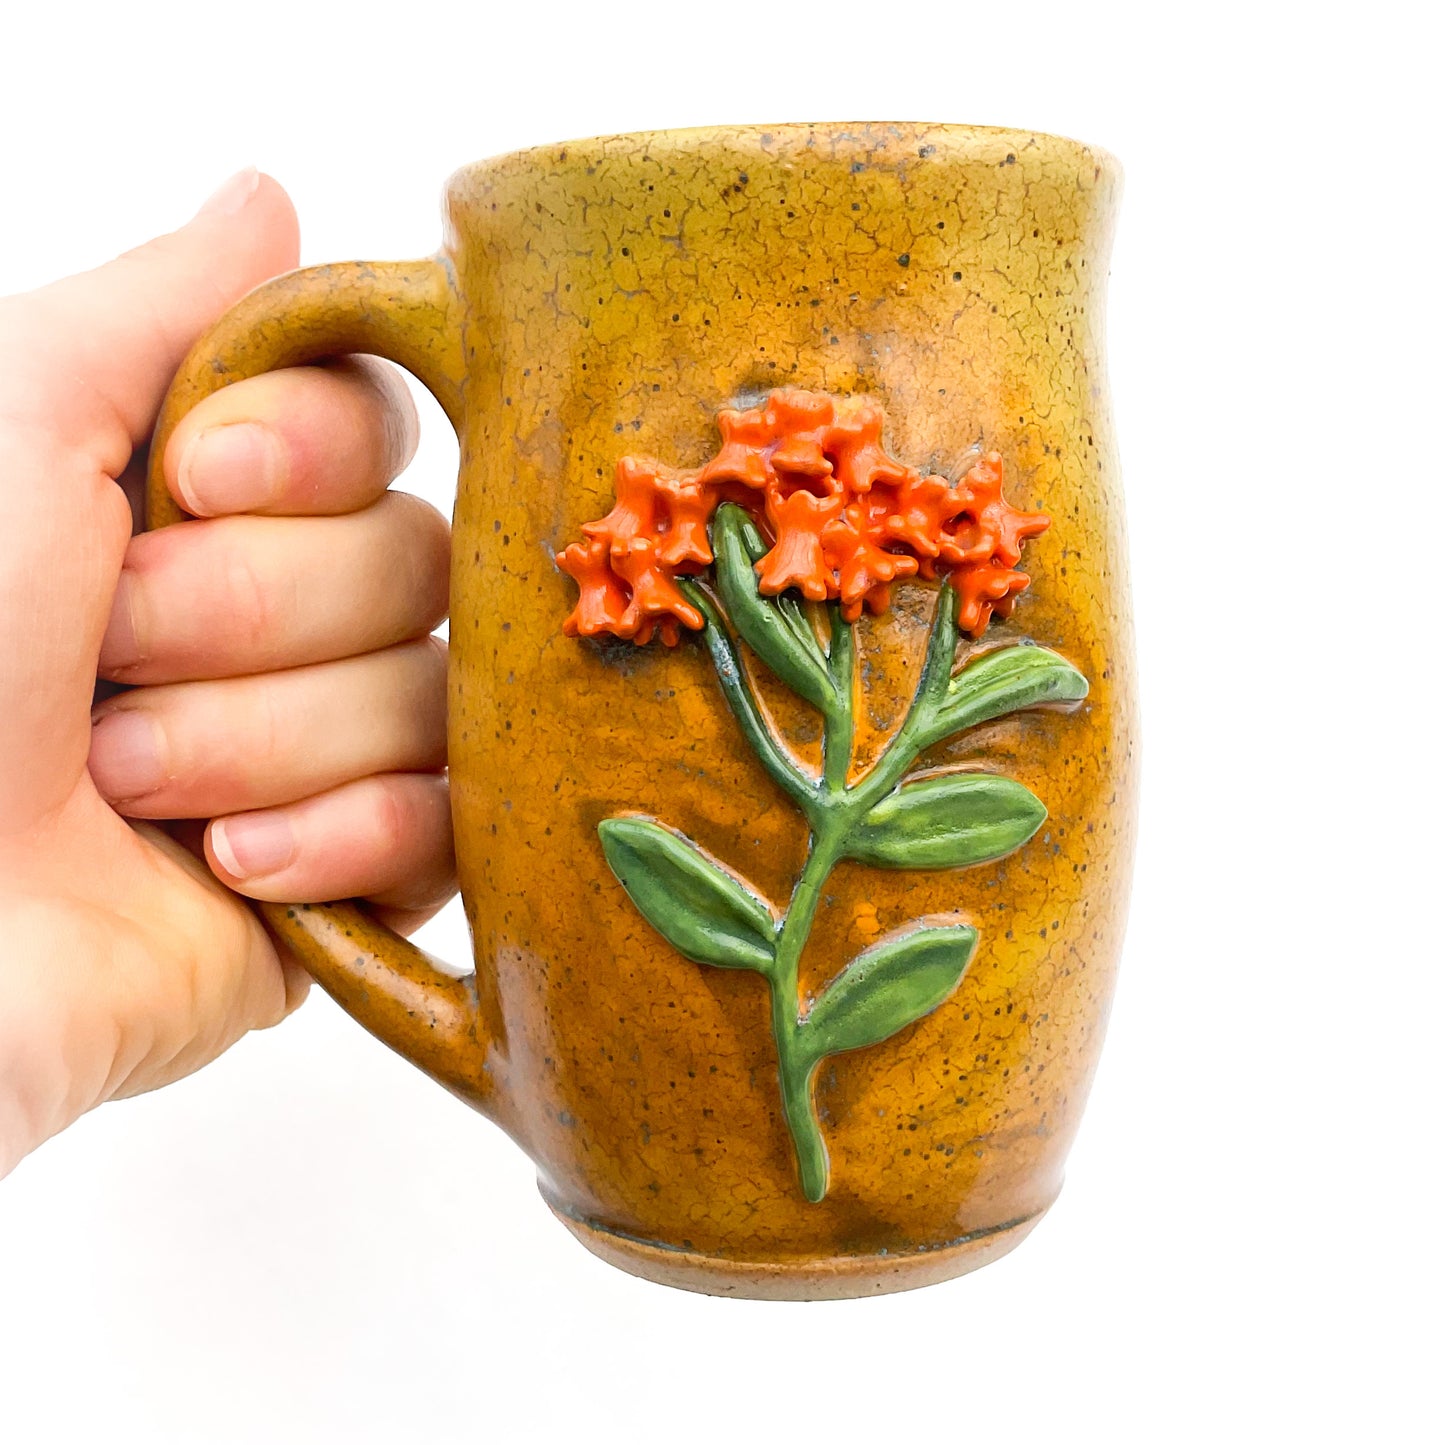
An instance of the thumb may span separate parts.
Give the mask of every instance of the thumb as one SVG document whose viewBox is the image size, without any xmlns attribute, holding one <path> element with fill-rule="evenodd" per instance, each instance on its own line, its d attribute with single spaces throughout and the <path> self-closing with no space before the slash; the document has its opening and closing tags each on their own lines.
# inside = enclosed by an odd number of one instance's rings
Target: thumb
<svg viewBox="0 0 1445 1445">
<path fill-rule="evenodd" d="M 298 264 L 298 230 L 294 208 L 281 185 L 250 167 L 227 180 L 188 223 L 92 271 L 66 279 L 17 300 L 33 325 L 21 327 L 40 343 L 29 367 L 29 400 L 42 408 L 48 431 L 69 443 L 101 447 L 97 460 L 113 476 L 126 465 L 130 450 L 148 437 L 168 383 L 195 339 L 234 301 L 261 282 Z"/>
</svg>

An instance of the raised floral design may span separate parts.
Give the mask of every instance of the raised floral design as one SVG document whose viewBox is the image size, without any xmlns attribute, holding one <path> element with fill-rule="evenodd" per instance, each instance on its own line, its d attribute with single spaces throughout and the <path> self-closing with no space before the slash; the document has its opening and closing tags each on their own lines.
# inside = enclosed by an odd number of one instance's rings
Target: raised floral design
<svg viewBox="0 0 1445 1445">
<path fill-rule="evenodd" d="M 1048 528 L 1048 516 L 1014 509 L 1002 497 L 1002 458 L 988 453 L 957 482 L 924 474 L 888 456 L 882 444 L 883 409 L 872 399 L 782 389 L 753 409 L 720 411 L 721 449 L 703 468 L 683 473 L 646 459 L 625 456 L 617 465 L 614 508 L 604 517 L 583 527 L 585 539 L 562 552 L 557 564 L 578 582 L 582 595 L 564 627 L 569 635 L 592 636 L 607 633 L 646 644 L 656 635 L 675 646 L 682 628 L 701 631 L 704 619 L 677 587 L 677 577 L 700 574 L 714 560 L 706 528 L 719 505 L 732 501 L 748 514 L 770 545 L 756 564 L 762 594 L 775 597 L 793 587 L 811 601 L 840 601 L 843 619 L 855 622 L 865 606 L 876 614 L 887 610 L 892 582 L 915 575 L 954 581 L 959 628 L 980 637 L 993 615 L 1007 617 L 1029 578 L 1017 569 L 1023 542 Z"/>
<path fill-rule="evenodd" d="M 630 456 L 618 463 L 615 506 L 557 559 L 579 586 L 579 603 L 563 625 L 569 635 L 678 643 L 684 630 L 701 632 L 729 706 L 767 773 L 809 821 L 810 852 L 786 908 L 779 909 L 681 834 L 650 818 L 625 813 L 602 821 L 598 833 L 610 867 L 640 912 L 673 949 L 697 963 L 756 972 L 768 983 L 783 1116 L 794 1146 L 803 1194 L 815 1202 L 828 1192 L 828 1157 L 811 1091 L 818 1066 L 827 1057 L 881 1042 L 930 1013 L 957 988 L 978 944 L 978 931 L 955 915 L 911 921 L 858 954 L 805 1008 L 799 997 L 798 966 L 827 876 L 846 857 L 882 868 L 956 869 L 998 860 L 1026 843 L 1047 816 L 1042 801 L 1012 779 L 972 768 L 909 775 L 925 749 L 971 728 L 1029 707 L 1077 704 L 1089 691 L 1082 674 L 1057 653 L 1027 643 L 991 649 L 953 671 L 960 631 L 979 639 L 994 616 L 1008 616 L 1030 578 L 1018 569 L 1024 542 L 1048 528 L 1047 515 L 1016 510 L 1002 496 L 1003 461 L 990 452 L 957 481 L 920 472 L 889 456 L 882 444 L 883 411 L 872 399 L 779 390 L 756 408 L 720 412 L 721 448 L 705 466 L 689 473 Z M 904 722 L 872 766 L 854 777 L 855 627 L 864 609 L 886 611 L 894 582 L 911 577 L 938 582 L 938 597 L 918 687 Z M 791 753 L 760 706 L 743 647 L 823 716 L 823 762 L 816 775 Z M 809 614 L 798 599 L 829 606 Z"/>
</svg>

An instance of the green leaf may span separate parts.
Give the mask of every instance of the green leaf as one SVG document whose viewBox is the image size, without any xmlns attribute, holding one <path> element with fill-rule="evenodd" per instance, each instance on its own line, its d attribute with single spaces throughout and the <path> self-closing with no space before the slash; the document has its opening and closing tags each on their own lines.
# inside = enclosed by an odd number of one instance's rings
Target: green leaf
<svg viewBox="0 0 1445 1445">
<path fill-rule="evenodd" d="M 967 924 L 919 929 L 878 943 L 855 958 L 818 999 L 801 1026 L 801 1047 L 810 1061 L 877 1043 L 931 1012 L 952 993 L 963 976 L 977 944 L 977 931 Z"/>
<path fill-rule="evenodd" d="M 925 745 L 1013 712 L 1046 704 L 1077 702 L 1088 695 L 1089 684 L 1081 672 L 1057 653 L 1031 644 L 1019 644 L 988 652 L 952 676 L 939 698 L 925 735 Z"/>
<path fill-rule="evenodd" d="M 833 703 L 833 688 L 818 642 L 796 599 L 786 595 L 777 598 L 765 597 L 758 591 L 758 577 L 753 565 L 766 549 L 746 513 L 735 504 L 726 504 L 718 509 L 711 531 L 718 589 L 735 630 L 758 656 L 791 690 L 823 710 Z"/>
<path fill-rule="evenodd" d="M 712 862 L 687 839 L 649 819 L 624 816 L 606 819 L 597 828 L 609 866 L 643 916 L 679 953 L 696 962 L 729 968 L 747 968 L 766 973 L 773 965 L 775 918 L 762 899 Z"/>
<path fill-rule="evenodd" d="M 1003 857 L 1031 838 L 1047 817 L 1047 809 L 1029 789 L 1011 779 L 980 771 L 939 775 L 903 785 L 876 805 L 851 834 L 846 848 L 850 857 L 885 868 L 944 869 L 967 867 Z"/>
</svg>

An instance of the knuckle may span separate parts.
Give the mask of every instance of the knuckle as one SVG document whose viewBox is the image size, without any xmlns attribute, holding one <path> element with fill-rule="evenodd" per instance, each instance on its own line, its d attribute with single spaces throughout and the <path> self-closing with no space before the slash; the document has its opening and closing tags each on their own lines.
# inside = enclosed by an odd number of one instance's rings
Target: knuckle
<svg viewBox="0 0 1445 1445">
<path fill-rule="evenodd" d="M 390 363 L 376 357 L 354 356 L 333 363 L 332 372 L 349 390 L 353 404 L 359 403 L 374 438 L 373 453 L 386 468 L 388 477 L 396 475 L 410 462 L 419 441 L 419 420 L 412 394 L 401 371 Z"/>
<path fill-rule="evenodd" d="M 420 429 L 418 413 L 410 390 L 400 371 L 389 363 L 378 362 L 375 369 L 376 387 L 379 402 L 378 415 L 385 447 L 385 453 L 394 475 L 404 469 L 415 454 L 419 441 Z"/>
<path fill-rule="evenodd" d="M 441 511 L 429 502 L 415 494 L 399 490 L 387 491 L 381 501 L 397 512 L 396 522 L 410 529 L 430 546 L 445 544 L 449 547 L 451 531 L 450 523 Z"/>
<path fill-rule="evenodd" d="M 374 779 L 371 785 L 371 806 L 373 839 L 380 859 L 388 861 L 398 858 L 412 845 L 415 833 L 415 814 L 401 788 L 389 785 L 387 779 Z"/>
<path fill-rule="evenodd" d="M 446 707 L 447 646 L 444 639 L 428 635 L 407 646 L 414 685 L 409 689 L 407 731 L 411 741 L 412 764 L 425 768 L 440 767 L 445 761 L 447 724 Z"/>
<path fill-rule="evenodd" d="M 411 591 L 414 605 L 426 614 L 433 626 L 445 616 L 447 611 L 451 548 L 451 527 L 444 515 L 427 501 L 405 492 L 388 492 L 386 499 L 391 515 L 386 538 L 394 538 L 398 526 L 407 538 L 413 571 Z M 394 552 L 396 544 L 392 541 L 389 550 Z"/>
<path fill-rule="evenodd" d="M 246 710 L 246 752 L 258 777 L 264 779 L 272 776 L 277 761 L 282 755 L 286 729 L 277 689 L 262 679 L 256 685 L 247 686 L 248 702 Z"/>
<path fill-rule="evenodd" d="M 424 649 L 425 665 L 428 680 L 444 691 L 448 665 L 449 650 L 447 639 L 433 633 L 420 640 L 420 646 Z"/>
<path fill-rule="evenodd" d="M 237 551 L 226 562 L 222 592 L 227 624 L 241 647 L 250 658 L 265 659 L 274 651 L 277 639 L 284 635 L 281 601 L 274 586 L 269 585 L 245 551 Z"/>
</svg>

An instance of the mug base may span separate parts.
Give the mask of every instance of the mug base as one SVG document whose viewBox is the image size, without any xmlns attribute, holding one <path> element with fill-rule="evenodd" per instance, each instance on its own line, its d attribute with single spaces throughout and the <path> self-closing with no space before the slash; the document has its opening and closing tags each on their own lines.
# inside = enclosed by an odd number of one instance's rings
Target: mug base
<svg viewBox="0 0 1445 1445">
<path fill-rule="evenodd" d="M 1047 1210 L 964 1237 L 951 1244 L 910 1254 L 850 1255 L 770 1262 L 731 1260 L 644 1241 L 571 1216 L 548 1200 L 549 1208 L 591 1253 L 631 1275 L 675 1288 L 715 1296 L 777 1301 L 816 1301 L 866 1297 L 904 1291 L 944 1282 L 982 1267 L 1009 1253 L 1029 1234 Z"/>
</svg>

